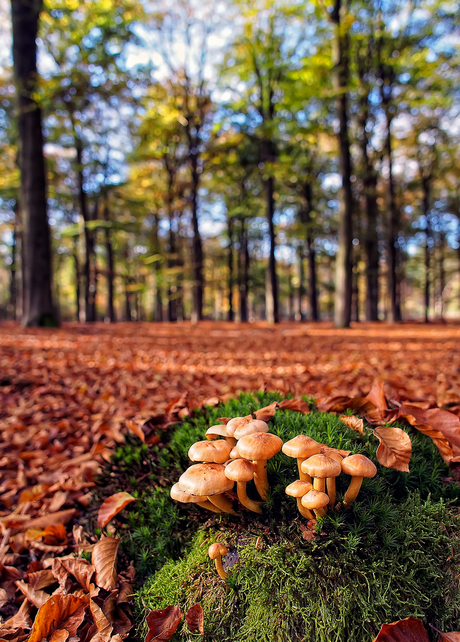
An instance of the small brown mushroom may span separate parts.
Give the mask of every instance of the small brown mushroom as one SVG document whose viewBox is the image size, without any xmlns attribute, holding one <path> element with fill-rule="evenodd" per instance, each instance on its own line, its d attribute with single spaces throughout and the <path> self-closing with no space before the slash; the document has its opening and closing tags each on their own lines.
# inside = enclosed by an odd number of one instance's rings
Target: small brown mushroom
<svg viewBox="0 0 460 642">
<path fill-rule="evenodd" d="M 237 448 L 238 452 L 242 458 L 247 459 L 254 462 L 255 467 L 254 480 L 258 493 L 263 500 L 267 500 L 269 488 L 267 473 L 267 460 L 272 457 L 281 450 L 283 443 L 281 439 L 275 435 L 268 433 L 255 433 L 243 437 L 238 441 Z"/>
<path fill-rule="evenodd" d="M 332 458 L 322 454 L 318 454 L 311 457 L 301 464 L 302 471 L 309 474 L 314 478 L 313 483 L 314 489 L 324 493 L 325 491 L 325 482 L 326 478 L 334 478 L 340 474 L 341 470 L 340 464 Z M 335 492 L 335 479 L 331 489 Z"/>
<path fill-rule="evenodd" d="M 269 432 L 269 427 L 267 423 L 261 420 L 254 420 L 241 425 L 235 429 L 234 434 L 234 438 L 239 439 L 244 436 L 258 432 Z"/>
<path fill-rule="evenodd" d="M 211 511 L 217 513 L 222 513 L 221 509 L 216 506 L 209 501 L 206 496 L 193 495 L 180 489 L 178 483 L 176 483 L 171 487 L 170 491 L 170 495 L 172 499 L 181 503 L 192 503 L 203 508 Z"/>
<path fill-rule="evenodd" d="M 352 478 L 348 489 L 344 497 L 344 506 L 350 506 L 357 496 L 359 492 L 364 477 L 368 478 L 372 478 L 377 474 L 377 469 L 373 462 L 363 455 L 355 454 L 344 458 L 342 462 L 342 471 L 352 476 Z"/>
<path fill-rule="evenodd" d="M 191 461 L 197 462 L 224 463 L 229 457 L 232 446 L 224 440 L 218 440 L 216 441 L 200 441 L 193 444 L 188 451 L 188 455 Z"/>
<path fill-rule="evenodd" d="M 225 466 L 225 475 L 231 480 L 237 482 L 237 492 L 239 500 L 244 507 L 253 512 L 262 513 L 260 506 L 260 502 L 256 502 L 252 500 L 247 496 L 246 487 L 247 482 L 253 479 L 254 475 L 254 465 L 250 461 L 243 459 L 236 459 Z"/>
<path fill-rule="evenodd" d="M 301 498 L 301 502 L 304 507 L 314 511 L 317 518 L 322 517 L 326 515 L 329 498 L 327 494 L 313 489 Z"/>
<path fill-rule="evenodd" d="M 309 520 L 314 519 L 314 515 L 309 509 L 304 507 L 301 502 L 301 498 L 311 490 L 313 489 L 312 484 L 308 482 L 300 480 L 297 480 L 292 483 L 286 487 L 285 491 L 288 496 L 295 497 L 297 501 L 297 507 L 299 511 L 302 516 Z"/>
<path fill-rule="evenodd" d="M 227 430 L 227 434 L 231 437 L 233 437 L 235 431 L 238 427 L 253 420 L 252 415 L 249 415 L 244 417 L 237 417 L 230 419 L 226 425 Z"/>
<path fill-rule="evenodd" d="M 297 459 L 297 463 L 299 472 L 299 477 L 301 481 L 312 482 L 311 476 L 302 470 L 301 466 L 302 462 L 316 454 L 321 452 L 319 444 L 313 439 L 305 435 L 297 435 L 296 437 L 285 443 L 282 448 L 282 452 L 286 455 Z"/>
<path fill-rule="evenodd" d="M 224 437 L 227 443 L 233 448 L 236 444 L 237 440 L 233 437 L 229 436 L 227 430 L 226 425 L 214 425 L 209 428 L 206 432 L 206 439 L 211 440 L 219 439 L 217 437 Z"/>
<path fill-rule="evenodd" d="M 223 511 L 230 514 L 237 515 L 233 509 L 231 501 L 222 494 L 233 488 L 234 483 L 225 476 L 225 468 L 222 464 L 210 463 L 202 463 L 193 465 L 186 470 L 179 479 L 178 484 L 180 489 L 193 495 L 206 496 L 209 501 Z"/>
<path fill-rule="evenodd" d="M 222 561 L 221 557 L 229 552 L 225 545 L 219 543 L 215 543 L 210 546 L 208 550 L 208 554 L 211 560 L 215 560 L 216 569 L 220 577 L 225 580 L 227 578 L 227 574 L 224 570 L 222 565 Z"/>
</svg>

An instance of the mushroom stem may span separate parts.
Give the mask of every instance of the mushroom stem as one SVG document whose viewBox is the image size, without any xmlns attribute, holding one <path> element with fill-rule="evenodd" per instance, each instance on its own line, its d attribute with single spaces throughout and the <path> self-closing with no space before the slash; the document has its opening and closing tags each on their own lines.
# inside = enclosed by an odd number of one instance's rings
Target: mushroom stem
<svg viewBox="0 0 460 642">
<path fill-rule="evenodd" d="M 329 497 L 329 502 L 328 506 L 333 507 L 335 503 L 336 499 L 336 484 L 335 477 L 330 477 L 326 479 L 327 489 L 327 493 Z"/>
<path fill-rule="evenodd" d="M 313 486 L 315 490 L 325 493 L 325 478 L 314 477 L 313 482 Z"/>
<path fill-rule="evenodd" d="M 225 438 L 227 443 L 233 448 L 235 447 L 237 443 L 237 439 L 233 437 L 228 436 L 226 437 Z"/>
<path fill-rule="evenodd" d="M 243 482 L 237 482 L 237 492 L 238 498 L 240 502 L 244 507 L 253 512 L 261 514 L 262 512 L 260 506 L 260 502 L 253 501 L 247 496 L 246 485 L 248 483 L 241 481 Z"/>
<path fill-rule="evenodd" d="M 222 513 L 221 509 L 220 509 L 209 501 L 205 500 L 204 502 L 197 503 L 198 506 L 216 513 Z"/>
<path fill-rule="evenodd" d="M 216 569 L 219 575 L 223 580 L 227 579 L 227 574 L 222 565 L 222 559 L 220 555 L 216 557 L 215 562 Z"/>
<path fill-rule="evenodd" d="M 266 500 L 268 496 L 269 488 L 267 473 L 267 460 L 258 460 L 253 462 L 254 464 L 254 480 L 256 488 L 262 500 Z"/>
<path fill-rule="evenodd" d="M 363 477 L 352 477 L 349 487 L 344 497 L 344 505 L 349 506 L 356 498 L 362 485 Z"/>
<path fill-rule="evenodd" d="M 312 512 L 301 504 L 301 497 L 296 498 L 297 502 L 297 506 L 299 511 L 302 516 L 309 520 L 314 519 L 314 516 Z"/>
<path fill-rule="evenodd" d="M 301 466 L 302 462 L 306 459 L 302 458 L 297 458 L 297 462 L 299 474 L 299 478 L 301 481 L 305 481 L 307 482 L 312 483 L 312 479 L 310 475 L 309 474 L 302 471 Z"/>
<path fill-rule="evenodd" d="M 327 512 L 327 508 L 325 507 L 321 508 L 319 508 L 313 509 L 315 514 L 317 518 L 323 517 L 325 516 Z"/>
<path fill-rule="evenodd" d="M 234 515 L 237 515 L 232 506 L 232 502 L 222 494 L 207 496 L 207 500 L 208 500 L 222 512 Z"/>
</svg>

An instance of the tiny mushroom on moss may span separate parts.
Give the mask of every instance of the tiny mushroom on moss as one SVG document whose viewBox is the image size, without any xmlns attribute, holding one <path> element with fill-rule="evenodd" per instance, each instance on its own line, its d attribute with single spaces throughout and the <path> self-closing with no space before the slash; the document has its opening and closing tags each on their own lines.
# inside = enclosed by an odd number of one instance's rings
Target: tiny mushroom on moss
<svg viewBox="0 0 460 642">
<path fill-rule="evenodd" d="M 347 474 L 352 476 L 352 477 L 349 487 L 344 496 L 344 505 L 347 506 L 351 505 L 358 495 L 364 477 L 368 478 L 372 478 L 377 474 L 377 469 L 373 462 L 362 454 L 355 454 L 344 458 L 342 462 L 342 470 Z"/>
<path fill-rule="evenodd" d="M 308 482 L 300 480 L 297 480 L 292 483 L 286 487 L 285 491 L 288 496 L 296 497 L 297 503 L 297 507 L 299 511 L 302 516 L 309 520 L 314 519 L 314 515 L 309 509 L 304 507 L 301 502 L 301 498 L 311 490 L 313 489 L 312 484 Z"/>
<path fill-rule="evenodd" d="M 334 459 L 328 456 L 322 454 L 318 454 L 311 457 L 301 464 L 302 471 L 308 473 L 313 479 L 313 483 L 314 489 L 325 493 L 325 480 L 328 478 L 328 489 L 334 494 L 334 502 L 335 500 L 335 477 L 339 475 L 341 471 L 341 465 Z M 330 478 L 333 482 L 329 482 Z"/>
<path fill-rule="evenodd" d="M 317 518 L 326 516 L 327 506 L 329 502 L 329 498 L 327 494 L 313 489 L 311 490 L 301 498 L 301 504 L 306 508 L 314 511 Z"/>
<path fill-rule="evenodd" d="M 311 476 L 302 470 L 301 466 L 302 462 L 314 455 L 321 452 L 319 444 L 313 439 L 305 435 L 298 435 L 286 443 L 285 442 L 282 448 L 282 452 L 289 457 L 296 458 L 298 467 L 300 480 L 307 482 L 312 482 Z"/>
<path fill-rule="evenodd" d="M 236 444 L 237 440 L 233 437 L 229 436 L 226 425 L 214 425 L 209 428 L 206 432 L 206 439 L 211 440 L 219 439 L 217 437 L 224 437 L 227 443 L 233 448 Z"/>
<path fill-rule="evenodd" d="M 224 512 L 235 515 L 231 501 L 222 494 L 232 489 L 234 483 L 225 476 L 225 469 L 222 464 L 210 463 L 203 463 L 190 466 L 180 477 L 178 483 L 180 489 L 193 495 L 206 496 L 209 501 Z"/>
<path fill-rule="evenodd" d="M 227 554 L 228 550 L 226 546 L 219 543 L 215 543 L 210 545 L 208 550 L 208 554 L 211 560 L 215 560 L 216 569 L 220 577 L 225 580 L 227 578 L 227 574 L 224 570 L 222 564 L 222 556 Z"/>
<path fill-rule="evenodd" d="M 206 496 L 193 495 L 187 492 L 180 489 L 178 483 L 176 483 L 171 487 L 170 491 L 170 495 L 172 499 L 181 503 L 187 504 L 192 503 L 216 513 L 222 513 L 221 509 L 216 506 L 209 501 Z"/>
<path fill-rule="evenodd" d="M 282 440 L 278 436 L 268 433 L 256 433 L 242 437 L 238 442 L 237 447 L 239 455 L 243 458 L 254 462 L 255 467 L 254 480 L 258 493 L 263 500 L 267 500 L 269 488 L 267 473 L 267 460 L 272 457 L 280 451 L 283 444 Z"/>
<path fill-rule="evenodd" d="M 198 462 L 209 462 L 222 464 L 228 460 L 232 446 L 224 440 L 219 440 L 215 441 L 200 441 L 193 444 L 188 451 L 188 455 L 191 461 Z"/>
<path fill-rule="evenodd" d="M 256 502 L 252 500 L 247 496 L 246 487 L 247 482 L 253 479 L 254 475 L 254 464 L 248 460 L 242 459 L 235 459 L 225 466 L 225 475 L 231 480 L 237 482 L 237 492 L 239 500 L 244 507 L 253 512 L 262 513 L 260 506 L 260 502 Z"/>
</svg>

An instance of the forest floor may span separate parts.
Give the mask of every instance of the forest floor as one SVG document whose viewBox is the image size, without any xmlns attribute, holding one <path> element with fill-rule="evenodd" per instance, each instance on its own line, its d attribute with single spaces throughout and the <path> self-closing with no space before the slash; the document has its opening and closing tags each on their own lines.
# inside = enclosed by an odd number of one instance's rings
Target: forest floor
<svg viewBox="0 0 460 642">
<path fill-rule="evenodd" d="M 66 551 L 72 537 L 76 550 L 93 550 L 93 564 L 98 565 L 93 543 L 85 541 L 81 524 L 91 504 L 91 490 L 102 459 L 108 460 L 115 445 L 123 441 L 127 426 L 134 430 L 153 416 L 161 426 L 162 416 L 183 418 L 202 404 L 214 405 L 243 391 L 268 390 L 298 396 L 366 395 L 375 379 L 384 381 L 386 398 L 419 403 L 424 407 L 440 406 L 460 415 L 460 325 L 358 324 L 347 330 L 337 330 L 327 323 L 314 324 L 284 323 L 276 327 L 260 323 L 243 325 L 215 322 L 169 324 L 65 324 L 59 329 L 25 329 L 13 324 L 0 324 L 0 536 L 0 615 L 7 620 L 7 629 L 30 628 L 35 608 L 40 608 L 50 595 L 42 590 L 58 579 L 63 587 L 72 571 L 59 569 L 46 560 Z M 101 571 L 95 580 L 101 589 L 119 588 L 130 579 L 126 576 L 106 578 Z M 80 596 L 71 608 L 85 611 L 88 605 Z M 39 629 L 37 640 L 53 632 Z M 85 580 L 74 575 L 75 580 L 83 587 Z"/>
</svg>

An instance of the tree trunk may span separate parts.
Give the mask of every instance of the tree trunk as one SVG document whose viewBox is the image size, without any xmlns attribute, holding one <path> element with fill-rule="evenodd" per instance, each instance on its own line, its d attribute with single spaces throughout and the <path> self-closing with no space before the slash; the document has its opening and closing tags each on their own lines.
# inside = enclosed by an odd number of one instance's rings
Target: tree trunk
<svg viewBox="0 0 460 642">
<path fill-rule="evenodd" d="M 308 292 L 309 298 L 310 320 L 315 322 L 319 321 L 317 284 L 316 267 L 316 254 L 312 229 L 312 222 L 311 218 L 312 206 L 312 188 L 311 184 L 308 180 L 304 185 L 304 198 L 305 202 L 303 220 L 306 226 L 306 245 L 308 262 L 309 276 L 309 287 Z"/>
<path fill-rule="evenodd" d="M 110 220 L 110 214 L 108 204 L 106 201 L 103 212 L 104 218 L 107 224 L 105 228 L 105 241 L 106 249 L 107 271 L 107 320 L 111 323 L 116 322 L 114 303 L 114 278 L 115 274 L 114 267 L 114 255 L 111 235 Z"/>
<path fill-rule="evenodd" d="M 75 288 L 76 319 L 79 323 L 81 320 L 81 299 L 80 276 L 80 265 L 78 251 L 78 237 L 75 235 L 74 240 L 73 256 L 74 262 Z"/>
<path fill-rule="evenodd" d="M 192 223 L 193 235 L 193 275 L 194 279 L 193 294 L 194 309 L 192 319 L 195 322 L 202 320 L 203 316 L 204 277 L 204 261 L 202 240 L 199 229 L 198 218 L 198 197 L 199 181 L 200 175 L 198 169 L 198 154 L 191 151 L 191 175 L 192 179 L 191 196 Z"/>
<path fill-rule="evenodd" d="M 169 224 L 169 247 L 168 260 L 167 264 L 169 269 L 167 294 L 168 300 L 167 318 L 168 322 L 177 322 L 177 301 L 176 297 L 177 283 L 172 284 L 171 279 L 177 277 L 174 269 L 176 266 L 176 242 L 174 228 L 173 192 L 175 174 L 171 167 L 167 166 L 168 176 L 167 207 L 167 212 Z"/>
<path fill-rule="evenodd" d="M 38 91 L 36 58 L 37 50 L 36 41 L 39 17 L 42 6 L 41 0 L 12 0 L 13 46 L 14 74 L 18 104 L 19 164 L 21 175 L 20 197 L 23 216 L 22 254 L 23 288 L 23 312 L 22 323 L 26 326 L 57 326 L 57 319 L 52 298 L 52 271 L 51 238 L 47 212 L 46 178 L 41 121 L 41 111 L 34 97 Z"/>
<path fill-rule="evenodd" d="M 247 220 L 242 216 L 240 226 L 239 253 L 238 267 L 239 273 L 239 289 L 240 311 L 240 322 L 248 322 L 248 279 L 249 257 L 248 250 L 247 227 Z"/>
<path fill-rule="evenodd" d="M 12 234 L 11 257 L 10 282 L 9 312 L 10 317 L 12 320 L 16 320 L 17 310 L 17 249 L 18 227 L 18 203 L 16 202 L 14 209 L 14 217 Z"/>
<path fill-rule="evenodd" d="M 334 322 L 335 327 L 349 327 L 351 319 L 352 289 L 352 241 L 353 199 L 351 181 L 352 172 L 348 124 L 349 49 L 349 38 L 346 25 L 344 26 L 345 9 L 342 5 L 342 0 L 335 0 L 334 8 L 331 14 L 331 20 L 335 26 L 334 45 L 334 87 L 336 95 L 336 107 L 339 123 L 339 163 L 342 180 L 339 216 L 339 248 L 336 261 L 336 284 Z"/>
<path fill-rule="evenodd" d="M 272 318 L 267 319 L 269 322 L 278 323 L 280 319 L 279 316 L 279 308 L 278 285 L 276 269 L 275 248 L 276 250 L 276 236 L 274 224 L 275 203 L 274 196 L 274 178 L 270 175 L 265 182 L 267 213 L 267 217 L 269 229 L 269 237 L 270 241 L 268 270 L 269 274 L 270 284 L 269 292 L 272 299 L 271 305 L 267 305 L 267 309 L 272 310 Z"/>
<path fill-rule="evenodd" d="M 397 273 L 398 255 L 397 240 L 399 229 L 399 214 L 396 202 L 393 172 L 391 135 L 391 119 L 387 112 L 387 125 L 386 150 L 388 161 L 388 204 L 390 216 L 388 243 L 388 286 L 390 307 L 389 308 L 389 322 L 401 322 L 401 317 L 398 300 L 398 282 Z"/>
<path fill-rule="evenodd" d="M 444 290 L 446 285 L 445 264 L 445 260 L 446 238 L 445 233 L 441 231 L 440 235 L 439 246 L 439 303 L 440 319 L 443 323 L 445 321 L 444 316 Z"/>
<path fill-rule="evenodd" d="M 430 181 L 428 177 L 422 176 L 422 180 L 423 198 L 422 202 L 423 212 L 425 219 L 425 253 L 424 260 L 425 272 L 424 295 L 424 311 L 425 323 L 429 323 L 429 314 L 431 295 L 431 257 L 432 231 L 430 211 Z"/>
<path fill-rule="evenodd" d="M 306 293 L 305 284 L 304 261 L 303 250 L 303 246 L 301 243 L 298 247 L 299 269 L 299 276 L 298 299 L 298 313 L 300 321 L 305 321 L 305 315 L 303 307 L 303 301 Z"/>
<path fill-rule="evenodd" d="M 228 312 L 227 319 L 230 323 L 234 321 L 233 298 L 233 265 L 234 261 L 233 252 L 233 233 L 234 219 L 230 215 L 227 219 L 229 241 L 229 245 L 227 249 L 228 282 Z"/>
</svg>

